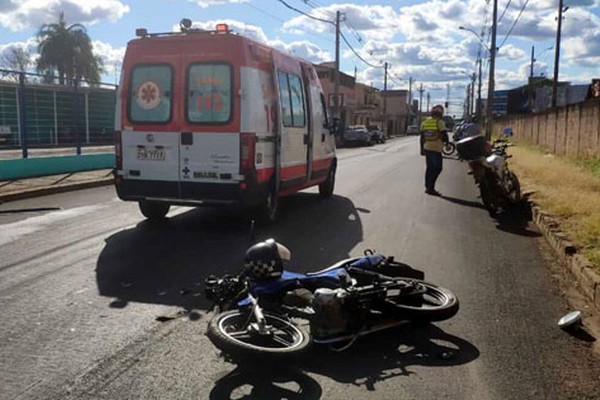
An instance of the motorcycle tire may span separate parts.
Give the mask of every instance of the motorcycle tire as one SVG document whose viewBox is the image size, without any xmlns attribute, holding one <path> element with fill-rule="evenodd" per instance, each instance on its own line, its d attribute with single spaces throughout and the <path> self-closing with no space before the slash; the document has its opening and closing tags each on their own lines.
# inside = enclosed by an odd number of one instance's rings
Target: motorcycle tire
<svg viewBox="0 0 600 400">
<path fill-rule="evenodd" d="M 489 178 L 485 178 L 480 184 L 480 194 L 482 202 L 487 211 L 492 216 L 496 215 L 499 211 L 499 206 L 498 202 L 494 200 L 494 198 L 489 182 L 486 180 Z"/>
<path fill-rule="evenodd" d="M 456 147 L 454 143 L 450 142 L 446 142 L 448 143 L 445 143 L 442 149 L 442 153 L 445 155 L 451 155 L 456 151 Z"/>
<path fill-rule="evenodd" d="M 509 170 L 507 179 L 508 179 L 511 185 L 511 189 L 508 195 L 510 202 L 514 204 L 515 203 L 519 202 L 521 200 L 521 196 L 520 183 L 516 175 L 511 171 L 510 172 Z"/>
<path fill-rule="evenodd" d="M 210 321 L 207 328 L 207 335 L 213 344 L 223 352 L 232 356 L 261 356 L 278 357 L 295 355 L 306 349 L 310 342 L 310 337 L 305 330 L 289 321 L 285 318 L 268 312 L 263 312 L 268 325 L 274 330 L 269 334 L 254 333 L 248 330 L 248 323 L 251 317 L 248 313 L 236 309 L 217 314 Z"/>
<path fill-rule="evenodd" d="M 395 297 L 391 296 L 386 297 L 384 301 L 386 310 L 403 319 L 419 322 L 431 322 L 447 320 L 453 317 L 459 311 L 459 302 L 457 296 L 447 289 L 432 283 L 420 280 L 412 280 L 404 279 L 404 281 L 410 281 L 415 283 L 424 287 L 425 293 L 413 296 L 399 295 Z"/>
</svg>

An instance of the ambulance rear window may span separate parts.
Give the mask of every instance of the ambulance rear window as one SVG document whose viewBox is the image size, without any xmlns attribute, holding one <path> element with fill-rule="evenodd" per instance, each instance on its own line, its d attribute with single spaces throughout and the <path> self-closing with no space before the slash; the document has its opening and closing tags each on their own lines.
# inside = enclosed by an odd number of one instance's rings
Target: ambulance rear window
<svg viewBox="0 0 600 400">
<path fill-rule="evenodd" d="M 228 64 L 218 63 L 202 63 L 189 66 L 188 78 L 187 115 L 188 121 L 194 123 L 225 123 L 229 121 L 231 116 L 231 93 L 232 89 L 231 68 Z"/>
<path fill-rule="evenodd" d="M 171 66 L 163 65 L 144 65 L 134 67 L 132 72 L 129 101 L 129 117 L 131 121 L 143 123 L 165 123 L 170 121 L 171 117 L 172 71 Z"/>
</svg>

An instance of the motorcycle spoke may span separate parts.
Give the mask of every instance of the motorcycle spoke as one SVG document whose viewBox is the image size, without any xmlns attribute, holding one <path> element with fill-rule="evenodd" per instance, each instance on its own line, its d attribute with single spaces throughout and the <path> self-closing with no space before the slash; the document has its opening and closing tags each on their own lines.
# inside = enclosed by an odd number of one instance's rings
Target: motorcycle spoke
<svg viewBox="0 0 600 400">
<path fill-rule="evenodd" d="M 233 338 L 239 339 L 242 337 L 249 337 L 248 331 L 246 330 L 242 331 L 228 331 L 227 334 Z"/>
<path fill-rule="evenodd" d="M 295 344 L 292 336 L 292 341 L 289 341 L 282 337 L 275 334 L 272 337 L 274 342 L 276 342 L 286 347 L 290 347 Z M 286 336 L 290 336 L 286 333 L 285 334 Z"/>
</svg>

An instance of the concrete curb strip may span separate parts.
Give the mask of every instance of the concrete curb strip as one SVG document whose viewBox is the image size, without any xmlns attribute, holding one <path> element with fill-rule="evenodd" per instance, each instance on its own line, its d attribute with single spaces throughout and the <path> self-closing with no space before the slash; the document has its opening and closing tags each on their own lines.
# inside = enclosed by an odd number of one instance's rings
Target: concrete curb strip
<svg viewBox="0 0 600 400">
<path fill-rule="evenodd" d="M 564 233 L 560 229 L 558 221 L 529 199 L 532 212 L 533 220 L 541 231 L 562 263 L 574 278 L 581 291 L 591 302 L 595 306 L 597 310 L 600 310 L 600 277 L 595 271 L 595 266 L 583 256 L 577 253 L 577 249 Z"/>
<path fill-rule="evenodd" d="M 5 202 L 18 200 L 36 197 L 41 195 L 45 195 L 65 192 L 95 187 L 110 185 L 114 183 L 114 177 L 106 177 L 108 178 L 97 179 L 79 182 L 68 183 L 28 189 L 20 191 L 11 192 L 0 194 L 0 202 Z"/>
</svg>

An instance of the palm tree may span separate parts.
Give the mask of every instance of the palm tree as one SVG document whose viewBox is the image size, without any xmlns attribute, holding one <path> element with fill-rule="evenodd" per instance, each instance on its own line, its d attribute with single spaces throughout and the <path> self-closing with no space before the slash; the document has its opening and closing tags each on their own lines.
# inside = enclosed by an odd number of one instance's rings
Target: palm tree
<svg viewBox="0 0 600 400">
<path fill-rule="evenodd" d="M 60 12 L 58 23 L 44 24 L 38 32 L 38 51 L 40 56 L 37 62 L 37 69 L 47 77 L 57 74 L 60 84 L 70 83 L 74 84 L 83 78 L 92 84 L 99 81 L 103 65 L 101 58 L 93 54 L 91 41 L 84 26 L 78 23 L 67 26 L 63 12 Z"/>
</svg>

